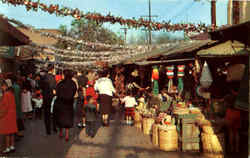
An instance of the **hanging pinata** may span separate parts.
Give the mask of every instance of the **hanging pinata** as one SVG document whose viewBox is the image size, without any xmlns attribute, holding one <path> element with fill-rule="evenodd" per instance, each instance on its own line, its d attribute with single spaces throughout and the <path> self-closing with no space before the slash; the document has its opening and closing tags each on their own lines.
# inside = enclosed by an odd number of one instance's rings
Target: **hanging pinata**
<svg viewBox="0 0 250 158">
<path fill-rule="evenodd" d="M 153 88 L 153 93 L 156 97 L 159 93 L 159 84 L 158 86 L 159 74 L 158 67 L 157 66 L 153 66 L 152 76 Z"/>
<path fill-rule="evenodd" d="M 183 79 L 181 78 L 183 78 L 185 73 L 184 74 L 185 65 L 179 65 L 177 66 L 178 70 L 177 74 L 178 80 L 178 89 L 179 93 L 182 93 L 184 88 L 184 87 Z"/>
<path fill-rule="evenodd" d="M 213 81 L 212 76 L 210 70 L 206 61 L 205 61 L 201 74 L 200 83 L 203 88 L 209 88 L 211 85 Z"/>
<path fill-rule="evenodd" d="M 174 71 L 174 66 L 172 65 L 173 66 L 169 66 L 165 67 L 167 68 L 167 73 L 166 73 L 168 77 L 169 80 L 168 85 L 168 91 L 170 94 L 173 85 Z"/>
</svg>

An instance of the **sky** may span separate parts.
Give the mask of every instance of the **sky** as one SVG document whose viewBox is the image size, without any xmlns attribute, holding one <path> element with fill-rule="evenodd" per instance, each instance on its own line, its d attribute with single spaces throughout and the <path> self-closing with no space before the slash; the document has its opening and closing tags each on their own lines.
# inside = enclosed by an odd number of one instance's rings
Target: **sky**
<svg viewBox="0 0 250 158">
<path fill-rule="evenodd" d="M 157 15 L 157 17 L 152 20 L 161 22 L 164 21 L 171 21 L 171 23 L 178 23 L 182 22 L 193 23 L 198 23 L 202 22 L 208 25 L 211 24 L 210 0 L 199 0 L 202 2 L 197 2 L 193 0 L 151 0 L 151 9 L 152 15 Z M 124 18 L 134 18 L 138 19 L 142 16 L 148 15 L 148 0 L 41 0 L 39 1 L 48 4 L 59 4 L 59 6 L 66 6 L 72 8 L 77 8 L 84 12 L 98 12 L 104 15 L 110 13 L 115 16 L 121 16 Z M 36 12 L 32 11 L 26 11 L 26 8 L 23 6 L 16 6 L 4 4 L 0 0 L 0 14 L 3 14 L 8 17 L 16 19 L 26 24 L 32 25 L 36 28 L 45 28 L 54 29 L 58 28 L 61 24 L 65 25 L 70 26 L 71 22 L 74 19 L 71 17 L 58 17 L 54 14 L 50 14 L 46 12 L 40 11 Z M 227 0 L 217 0 L 216 7 L 217 16 L 216 18 L 218 26 L 222 25 L 227 24 Z M 119 28 L 125 27 L 117 24 L 113 25 L 106 22 L 105 27 L 123 36 L 123 30 Z M 143 31 L 140 29 L 136 30 L 132 29 L 128 31 L 128 38 L 132 36 L 136 36 Z M 182 36 L 182 33 L 174 33 L 173 36 Z M 155 31 L 154 34 L 158 34 Z"/>
</svg>

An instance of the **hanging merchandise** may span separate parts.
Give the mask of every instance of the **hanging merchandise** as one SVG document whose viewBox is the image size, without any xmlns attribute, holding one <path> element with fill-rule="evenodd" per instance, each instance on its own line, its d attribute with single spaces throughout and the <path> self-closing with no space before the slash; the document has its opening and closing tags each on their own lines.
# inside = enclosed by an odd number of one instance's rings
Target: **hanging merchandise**
<svg viewBox="0 0 250 158">
<path fill-rule="evenodd" d="M 206 61 L 205 61 L 201 74 L 200 83 L 203 88 L 209 88 L 211 85 L 213 81 L 212 76 L 210 70 Z"/>
<path fill-rule="evenodd" d="M 156 97 L 159 93 L 159 84 L 158 86 L 159 74 L 158 67 L 157 66 L 153 66 L 152 76 L 153 88 L 153 93 Z"/>
<path fill-rule="evenodd" d="M 169 80 L 168 85 L 168 91 L 170 94 L 173 85 L 174 71 L 174 66 L 172 65 L 173 66 L 168 66 L 166 67 L 167 71 L 166 73 Z"/>
<path fill-rule="evenodd" d="M 185 65 L 179 65 L 177 66 L 178 70 L 177 74 L 178 80 L 178 89 L 179 93 L 183 93 L 182 92 L 184 88 L 184 85 L 182 77 L 183 78 L 184 77 L 184 73 Z"/>
<path fill-rule="evenodd" d="M 201 70 L 199 61 L 197 60 L 199 59 L 195 59 L 195 67 L 196 73 L 200 73 Z"/>
</svg>

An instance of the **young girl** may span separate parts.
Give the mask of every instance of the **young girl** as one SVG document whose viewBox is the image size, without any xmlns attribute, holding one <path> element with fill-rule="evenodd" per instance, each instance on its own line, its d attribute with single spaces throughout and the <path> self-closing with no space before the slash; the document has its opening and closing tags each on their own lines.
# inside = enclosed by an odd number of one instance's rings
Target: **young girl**
<svg viewBox="0 0 250 158">
<path fill-rule="evenodd" d="M 31 92 L 27 90 L 27 89 L 25 86 L 21 94 L 21 99 L 22 111 L 25 115 L 25 119 L 26 118 L 32 119 L 32 113 L 33 109 L 31 101 Z"/>
<path fill-rule="evenodd" d="M 132 96 L 132 92 L 129 92 L 127 96 L 122 99 L 121 100 L 122 103 L 125 103 L 125 111 L 126 123 L 129 125 L 133 124 L 132 123 L 132 118 L 134 115 L 134 108 L 137 104 L 136 99 Z"/>
<path fill-rule="evenodd" d="M 36 91 L 33 97 L 32 96 L 32 100 L 34 103 L 35 112 L 36 118 L 42 119 L 41 118 L 42 112 L 42 108 L 43 100 L 42 95 L 40 91 L 41 90 L 36 90 Z"/>
</svg>

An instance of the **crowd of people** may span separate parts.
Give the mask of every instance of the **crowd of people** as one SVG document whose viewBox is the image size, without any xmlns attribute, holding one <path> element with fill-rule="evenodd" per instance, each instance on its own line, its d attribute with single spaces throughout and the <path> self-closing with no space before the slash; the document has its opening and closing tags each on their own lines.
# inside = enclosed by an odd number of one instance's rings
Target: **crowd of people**
<svg viewBox="0 0 250 158">
<path fill-rule="evenodd" d="M 113 103 L 114 99 L 118 100 L 118 104 L 124 113 L 126 125 L 132 125 L 135 107 L 139 108 L 147 103 L 148 108 L 158 105 L 163 101 L 167 107 L 155 107 L 162 110 L 167 109 L 171 110 L 170 106 L 174 100 L 178 100 L 178 95 L 169 95 L 166 89 L 161 89 L 159 96 L 154 96 L 150 87 L 144 88 L 140 87 L 140 78 L 137 70 L 133 71 L 130 76 L 124 76 L 123 69 L 116 69 L 113 74 L 107 70 L 99 71 L 88 70 L 87 72 L 78 72 L 71 70 L 67 70 L 59 71 L 54 75 L 55 70 L 53 65 L 49 65 L 46 69 L 38 73 L 30 73 L 25 75 L 10 73 L 0 75 L 0 127 L 0 134 L 5 136 L 5 149 L 2 153 L 7 154 L 15 151 L 15 141 L 24 138 L 25 121 L 31 119 L 37 119 L 44 120 L 45 134 L 48 135 L 59 133 L 59 137 L 69 141 L 69 136 L 70 128 L 76 127 L 85 128 L 87 136 L 94 138 L 97 131 L 97 122 L 101 120 L 102 125 L 108 127 L 114 110 Z M 228 109 L 226 116 L 227 120 L 240 114 L 233 112 Z M 237 133 L 238 125 L 230 125 L 229 128 L 233 129 L 231 133 Z M 230 144 L 233 139 L 233 134 L 230 134 Z M 179 94 L 177 92 L 173 94 Z"/>
<path fill-rule="evenodd" d="M 38 73 L 31 73 L 24 75 L 11 73 L 1 74 L 0 79 L 1 83 L 0 104 L 0 134 L 5 136 L 5 149 L 2 153 L 7 154 L 15 151 L 15 140 L 19 140 L 24 137 L 25 121 L 35 119 L 44 120 L 45 134 L 48 135 L 58 133 L 61 138 L 65 136 L 65 140 L 69 142 L 69 136 L 70 128 L 77 127 L 82 128 L 86 128 L 86 132 L 87 136 L 94 137 L 96 133 L 96 122 L 100 119 L 103 126 L 109 126 L 111 117 L 114 110 L 112 103 L 114 97 L 118 98 L 120 102 L 125 104 L 125 112 L 127 124 L 131 125 L 134 107 L 137 103 L 133 95 L 133 91 L 129 85 L 129 91 L 124 90 L 125 85 L 116 77 L 112 79 L 109 71 L 105 70 L 98 72 L 90 70 L 82 73 L 71 70 L 67 70 L 59 71 L 54 75 L 55 70 L 53 65 L 49 65 L 46 69 Z M 120 74 L 119 73 L 119 77 L 125 77 Z M 138 85 L 135 83 L 131 82 L 130 84 Z M 114 79 L 115 85 L 112 84 Z"/>
</svg>

